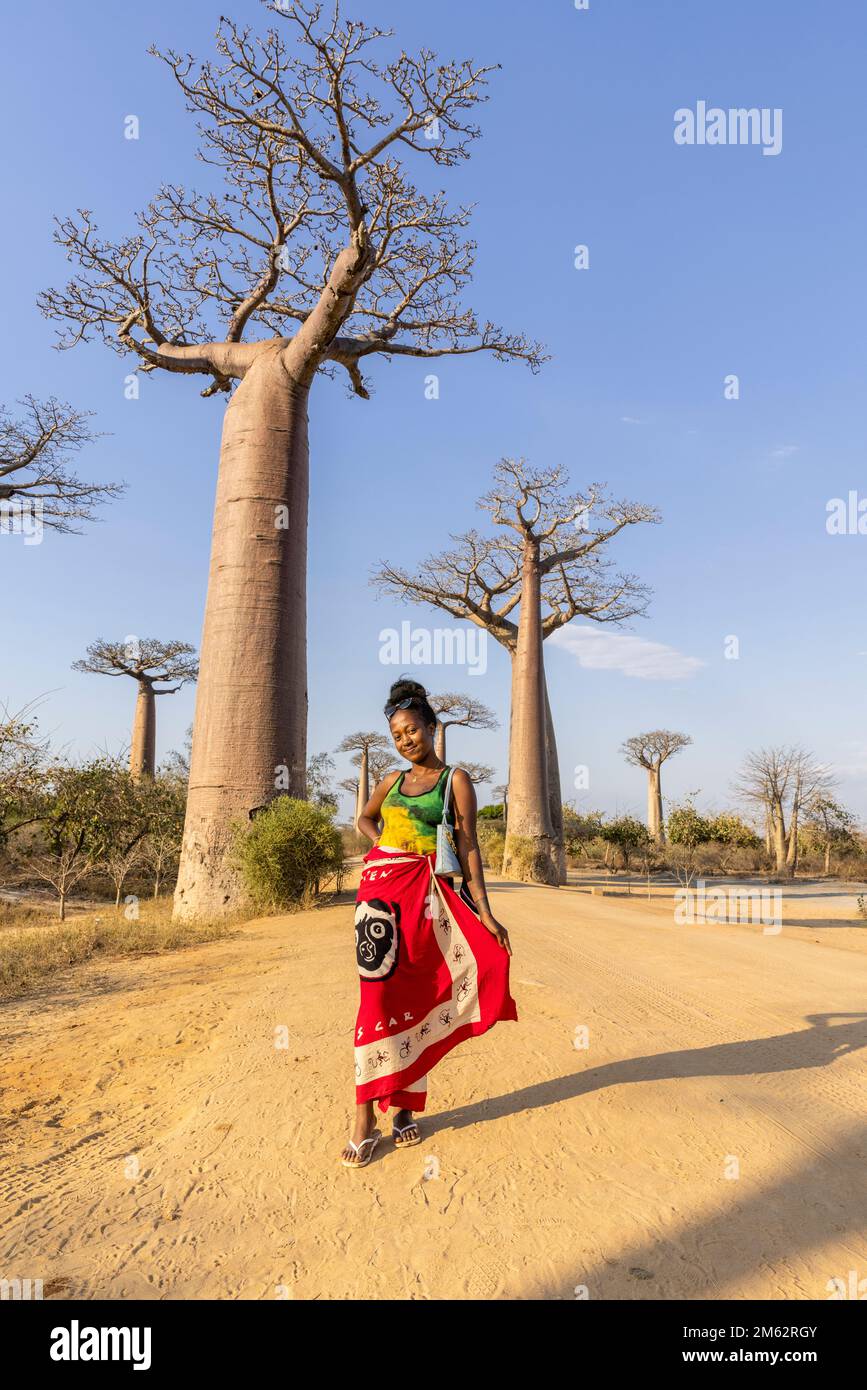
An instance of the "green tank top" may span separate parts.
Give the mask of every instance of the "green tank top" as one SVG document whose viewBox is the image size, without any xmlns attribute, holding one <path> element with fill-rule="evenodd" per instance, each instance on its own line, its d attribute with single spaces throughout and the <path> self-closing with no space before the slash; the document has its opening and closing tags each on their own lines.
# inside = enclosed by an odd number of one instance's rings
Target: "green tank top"
<svg viewBox="0 0 867 1390">
<path fill-rule="evenodd" d="M 405 773 L 401 774 L 384 798 L 380 813 L 384 825 L 376 844 L 382 847 L 424 854 L 436 851 L 437 829 L 443 818 L 443 801 L 446 781 L 450 768 L 445 766 L 433 788 L 418 795 L 406 795 L 401 791 Z M 454 829 L 453 792 L 451 792 L 447 821 Z"/>
</svg>

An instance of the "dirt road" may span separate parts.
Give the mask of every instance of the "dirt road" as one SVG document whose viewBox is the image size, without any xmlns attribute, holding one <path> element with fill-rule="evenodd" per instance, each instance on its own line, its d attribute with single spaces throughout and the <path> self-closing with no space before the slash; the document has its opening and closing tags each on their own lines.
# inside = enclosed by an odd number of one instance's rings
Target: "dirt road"
<svg viewBox="0 0 867 1390">
<path fill-rule="evenodd" d="M 678 926 L 660 905 L 493 881 L 491 899 L 513 938 L 512 984 L 521 1017 L 461 1046 L 432 1072 L 421 1147 L 397 1152 L 388 1141 L 364 1172 L 338 1166 L 352 1102 L 351 1046 L 357 995 L 350 898 L 335 908 L 248 924 L 234 940 L 156 957 L 91 964 L 32 998 L 0 1008 L 3 1101 L 0 1129 L 0 1277 L 43 1278 L 46 1298 L 539 1298 L 826 1299 L 837 1278 L 850 1297 L 867 1274 L 867 944 L 854 926 L 840 950 L 830 929 L 766 935 L 748 926 Z"/>
</svg>

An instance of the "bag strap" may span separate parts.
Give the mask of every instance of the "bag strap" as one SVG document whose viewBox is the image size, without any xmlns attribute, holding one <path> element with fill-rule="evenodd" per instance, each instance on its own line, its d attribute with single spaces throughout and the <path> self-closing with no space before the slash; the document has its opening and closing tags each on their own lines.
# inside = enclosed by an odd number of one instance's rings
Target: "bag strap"
<svg viewBox="0 0 867 1390">
<path fill-rule="evenodd" d="M 452 779 L 454 768 L 450 768 L 443 796 L 443 811 L 442 824 L 446 824 Z"/>
</svg>

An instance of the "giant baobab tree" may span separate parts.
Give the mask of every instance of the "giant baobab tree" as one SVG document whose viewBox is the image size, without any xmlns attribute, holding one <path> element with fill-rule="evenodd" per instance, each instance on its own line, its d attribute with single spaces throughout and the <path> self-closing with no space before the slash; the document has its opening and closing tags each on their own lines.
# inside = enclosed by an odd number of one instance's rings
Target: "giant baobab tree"
<svg viewBox="0 0 867 1390">
<path fill-rule="evenodd" d="M 179 641 L 162 642 L 155 639 L 129 638 L 121 642 L 99 640 L 87 646 L 87 657 L 73 663 L 73 669 L 81 672 L 112 676 L 125 676 L 136 680 L 138 689 L 130 749 L 130 773 L 133 779 L 153 778 L 155 773 L 156 719 L 156 696 L 176 693 L 186 682 L 197 679 L 198 669 L 193 646 Z M 168 686 L 162 684 L 169 681 L 178 683 Z"/>
<path fill-rule="evenodd" d="M 337 747 L 336 752 L 356 752 L 360 755 L 356 764 L 360 768 L 357 782 L 353 787 L 356 797 L 356 804 L 353 824 L 357 829 L 357 823 L 370 796 L 370 757 L 372 752 L 391 749 L 391 741 L 383 734 L 373 731 L 360 731 L 346 736 Z M 340 784 L 349 789 L 344 782 Z"/>
<path fill-rule="evenodd" d="M 446 732 L 448 728 L 456 726 L 474 729 L 493 730 L 499 727 L 498 721 L 492 711 L 480 701 L 468 695 L 452 692 L 448 692 L 429 697 L 429 702 L 437 716 L 437 724 L 435 736 L 435 752 L 442 761 L 446 762 Z"/>
<path fill-rule="evenodd" d="M 626 526 L 659 520 L 655 508 L 609 498 L 601 485 L 594 484 L 584 493 L 566 493 L 567 479 L 562 468 L 535 470 L 523 460 L 502 459 L 495 467 L 495 486 L 477 504 L 493 518 L 494 534 L 486 537 L 475 530 L 454 538 L 454 548 L 426 560 L 415 575 L 386 564 L 377 569 L 371 579 L 383 592 L 431 605 L 482 628 L 504 646 L 512 659 L 508 822 L 504 871 L 546 883 L 564 882 L 565 862 L 562 837 L 562 810 L 556 742 L 543 665 L 543 640 L 578 615 L 614 625 L 645 611 L 648 591 L 633 575 L 614 574 L 605 547 Z"/>
<path fill-rule="evenodd" d="M 223 427 L 185 833 L 175 904 L 176 919 L 225 915 L 241 904 L 244 893 L 231 855 L 232 827 L 283 790 L 303 798 L 306 760 L 306 576 L 308 485 L 308 409 L 314 380 L 343 370 L 352 394 L 368 399 L 363 369 L 383 357 L 425 359 L 480 353 L 525 361 L 535 370 L 543 359 L 539 345 L 478 318 L 462 301 L 473 271 L 475 244 L 464 237 L 471 209 L 449 206 L 443 190 L 422 191 L 408 167 L 432 162 L 438 174 L 461 164 L 478 134 L 471 113 L 485 98 L 490 68 L 468 61 L 439 62 L 428 48 L 413 57 L 393 46 L 389 32 L 295 0 L 269 6 L 276 24 L 260 37 L 224 18 L 217 29 L 217 60 L 198 64 L 188 55 L 152 50 L 173 76 L 188 109 L 198 117 L 202 160 L 225 181 L 202 194 L 168 183 L 138 217 L 138 228 L 114 242 L 101 237 L 89 211 L 59 221 L 57 239 L 80 269 L 64 290 L 49 289 L 39 300 L 43 313 L 68 324 L 64 348 L 94 333 L 146 372 L 172 372 L 205 378 L 204 397 L 231 393 Z"/>
<path fill-rule="evenodd" d="M 835 780 L 826 766 L 818 763 L 812 754 L 798 746 L 777 746 L 761 749 L 748 755 L 736 783 L 737 789 L 743 797 L 761 810 L 770 822 L 771 839 L 777 873 L 790 878 L 795 876 L 798 855 L 797 840 L 799 820 L 803 811 L 828 792 Z"/>
<path fill-rule="evenodd" d="M 658 844 L 664 844 L 665 838 L 662 805 L 661 778 L 661 767 L 664 762 L 692 743 L 692 737 L 679 733 L 664 729 L 652 731 L 628 738 L 622 745 L 622 751 L 628 763 L 646 769 L 648 776 L 648 809 L 647 824 L 650 837 Z"/>
<path fill-rule="evenodd" d="M 8 516 L 15 507 L 25 507 L 37 514 L 42 526 L 63 533 L 79 533 L 75 522 L 96 520 L 95 507 L 122 494 L 125 485 L 120 483 L 93 483 L 82 480 L 70 467 L 70 456 L 101 436 L 90 428 L 88 420 L 94 413 L 76 410 L 53 397 L 41 402 L 29 393 L 19 403 L 24 410 L 16 419 L 0 405 L 0 505 Z"/>
</svg>

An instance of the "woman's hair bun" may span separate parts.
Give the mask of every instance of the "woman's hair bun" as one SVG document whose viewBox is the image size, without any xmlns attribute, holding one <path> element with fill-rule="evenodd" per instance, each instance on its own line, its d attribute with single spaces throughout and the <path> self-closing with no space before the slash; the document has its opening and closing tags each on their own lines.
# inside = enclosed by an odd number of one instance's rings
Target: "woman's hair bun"
<svg viewBox="0 0 867 1390">
<path fill-rule="evenodd" d="M 392 684 L 389 693 L 389 702 L 394 703 L 407 698 L 413 697 L 422 700 L 427 700 L 427 691 L 421 683 L 402 675 Z"/>
<path fill-rule="evenodd" d="M 428 724 L 437 724 L 437 715 L 429 703 L 425 687 L 420 683 L 402 674 L 397 680 L 392 683 L 385 709 L 408 700 L 412 701 L 407 708 L 418 712 Z"/>
</svg>

